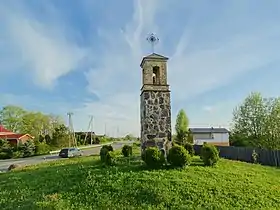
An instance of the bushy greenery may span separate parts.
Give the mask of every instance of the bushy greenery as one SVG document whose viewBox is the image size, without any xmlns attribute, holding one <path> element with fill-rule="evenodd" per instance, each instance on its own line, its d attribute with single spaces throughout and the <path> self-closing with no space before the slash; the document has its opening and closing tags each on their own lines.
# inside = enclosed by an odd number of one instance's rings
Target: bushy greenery
<svg viewBox="0 0 280 210">
<path fill-rule="evenodd" d="M 28 141 L 19 145 L 18 147 L 14 146 L 14 147 L 10 145 L 8 141 L 4 139 L 0 139 L 0 159 L 20 158 L 25 157 L 29 157 L 35 155 L 35 145 L 33 141 L 31 140 Z"/>
<path fill-rule="evenodd" d="M 114 151 L 109 151 L 108 153 L 107 151 L 104 161 L 104 163 L 109 166 L 115 165 L 117 160 L 117 153 Z"/>
<path fill-rule="evenodd" d="M 42 143 L 38 143 L 35 147 L 35 153 L 36 155 L 40 155 L 49 154 L 50 150 L 50 146 L 44 142 L 40 142 Z"/>
<path fill-rule="evenodd" d="M 107 148 L 108 151 L 114 151 L 113 147 L 111 146 L 113 145 L 105 145 L 102 147 Z"/>
<path fill-rule="evenodd" d="M 184 147 L 188 152 L 191 156 L 194 156 L 195 153 L 193 145 L 190 143 L 186 143 L 184 146 Z"/>
<path fill-rule="evenodd" d="M 111 160 L 114 156 L 113 150 L 114 152 L 112 145 L 103 145 L 101 149 L 100 150 L 100 158 L 102 162 L 106 164 L 111 165 L 110 163 L 113 161 Z"/>
<path fill-rule="evenodd" d="M 132 155 L 132 146 L 128 145 L 124 145 L 122 149 L 122 153 L 124 157 L 128 157 Z"/>
<path fill-rule="evenodd" d="M 20 158 L 25 157 L 23 155 L 23 151 L 14 149 L 13 153 L 12 158 Z"/>
<path fill-rule="evenodd" d="M 174 169 L 164 170 L 154 170 L 150 171 L 145 169 L 136 155 L 139 150 L 135 149 L 129 167 L 126 161 L 116 167 L 103 167 L 95 156 L 53 161 L 25 168 L 18 168 L 6 174 L 0 174 L 0 203 L 1 209 L 20 209 L 24 210 L 39 209 L 67 209 L 71 210 L 82 209 L 151 209 L 155 210 L 168 209 L 225 209 L 229 210 L 240 209 L 280 209 L 280 188 L 279 169 L 265 166 L 221 159 L 218 167 L 204 167 L 200 158 L 194 157 L 192 163 L 187 169 L 179 170 Z"/>
<path fill-rule="evenodd" d="M 201 158 L 206 166 L 214 166 L 219 160 L 219 152 L 215 146 L 207 143 L 204 143 L 201 149 Z"/>
<path fill-rule="evenodd" d="M 10 145 L 8 141 L 4 139 L 0 139 L 0 159 L 8 159 L 13 157 L 13 149 Z"/>
<path fill-rule="evenodd" d="M 188 133 L 188 129 L 189 121 L 187 116 L 184 110 L 182 108 L 178 113 L 177 115 L 175 128 L 176 132 L 176 136 L 175 140 L 178 144 L 183 145 L 187 141 Z"/>
<path fill-rule="evenodd" d="M 108 149 L 103 146 L 100 150 L 100 160 L 103 162 L 105 162 L 106 156 L 109 151 Z"/>
<path fill-rule="evenodd" d="M 165 158 L 161 151 L 156 147 L 148 147 L 150 148 L 146 148 L 144 152 L 142 154 L 142 159 L 146 164 L 148 167 L 153 168 L 158 168 L 162 167 L 165 162 Z"/>
<path fill-rule="evenodd" d="M 137 141 L 138 142 L 134 142 L 133 145 L 133 146 L 138 147 L 142 146 L 141 145 L 141 142 Z"/>
<path fill-rule="evenodd" d="M 169 151 L 167 157 L 168 162 L 173 166 L 176 167 L 183 167 L 189 165 L 191 162 L 191 157 L 186 149 L 182 146 L 173 146 Z"/>
<path fill-rule="evenodd" d="M 21 151 L 24 158 L 25 157 L 29 157 L 35 155 L 35 145 L 33 141 L 31 140 L 28 141 L 24 143 L 19 145 L 18 147 L 18 151 Z"/>
</svg>

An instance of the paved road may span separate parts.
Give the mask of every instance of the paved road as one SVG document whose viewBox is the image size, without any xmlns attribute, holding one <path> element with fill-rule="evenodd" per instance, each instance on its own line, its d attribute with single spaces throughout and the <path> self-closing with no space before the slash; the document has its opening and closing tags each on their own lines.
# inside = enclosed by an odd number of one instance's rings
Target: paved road
<svg viewBox="0 0 280 210">
<path fill-rule="evenodd" d="M 54 154 L 50 155 L 42 156 L 38 156 L 27 158 L 11 159 L 5 160 L 1 160 L 0 163 L 0 172 L 5 172 L 11 164 L 26 165 L 32 165 L 37 164 L 43 162 L 49 161 L 53 161 L 61 159 L 58 155 L 59 154 Z M 97 147 L 89 149 L 83 150 L 83 156 L 88 156 L 94 154 L 99 154 L 99 153 L 101 146 L 99 147 Z M 119 149 L 125 144 L 131 144 L 134 142 L 130 141 L 126 141 L 128 142 L 117 142 L 112 144 L 113 148 L 115 149 Z"/>
</svg>

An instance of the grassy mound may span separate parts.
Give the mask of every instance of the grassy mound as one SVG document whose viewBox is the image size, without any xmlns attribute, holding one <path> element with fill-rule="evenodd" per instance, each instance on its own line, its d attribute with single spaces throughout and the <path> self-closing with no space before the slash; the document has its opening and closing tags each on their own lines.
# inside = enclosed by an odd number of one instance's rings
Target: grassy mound
<svg viewBox="0 0 280 210">
<path fill-rule="evenodd" d="M 137 155 L 129 158 L 128 162 L 126 158 L 117 166 L 107 167 L 100 163 L 99 157 L 84 157 L 47 163 L 18 170 L 0 175 L 0 203 L 1 209 L 28 209 L 102 209 L 280 209 L 280 181 L 279 176 L 280 170 L 275 168 L 225 160 L 221 160 L 216 167 L 204 167 L 200 159 L 196 157 L 191 165 L 185 169 L 148 170 Z"/>
</svg>

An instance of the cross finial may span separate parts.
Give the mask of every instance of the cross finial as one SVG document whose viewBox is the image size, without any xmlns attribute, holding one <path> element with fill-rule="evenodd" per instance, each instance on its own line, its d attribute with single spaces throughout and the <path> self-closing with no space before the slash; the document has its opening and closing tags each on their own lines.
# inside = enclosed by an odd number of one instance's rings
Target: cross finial
<svg viewBox="0 0 280 210">
<path fill-rule="evenodd" d="M 149 34 L 149 36 L 147 37 L 147 41 L 151 44 L 152 50 L 153 54 L 154 53 L 154 49 L 155 45 L 159 42 L 159 38 L 153 33 Z"/>
</svg>

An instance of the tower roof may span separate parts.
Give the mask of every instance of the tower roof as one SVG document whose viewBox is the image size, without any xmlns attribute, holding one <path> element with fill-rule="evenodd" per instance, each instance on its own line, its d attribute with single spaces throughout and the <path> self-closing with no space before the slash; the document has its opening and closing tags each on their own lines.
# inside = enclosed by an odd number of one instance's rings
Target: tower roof
<svg viewBox="0 0 280 210">
<path fill-rule="evenodd" d="M 168 59 L 167 57 L 154 53 L 153 53 L 149 55 L 144 57 L 143 58 L 141 62 L 140 67 L 142 68 L 145 61 L 146 60 L 160 60 L 167 61 Z"/>
</svg>

